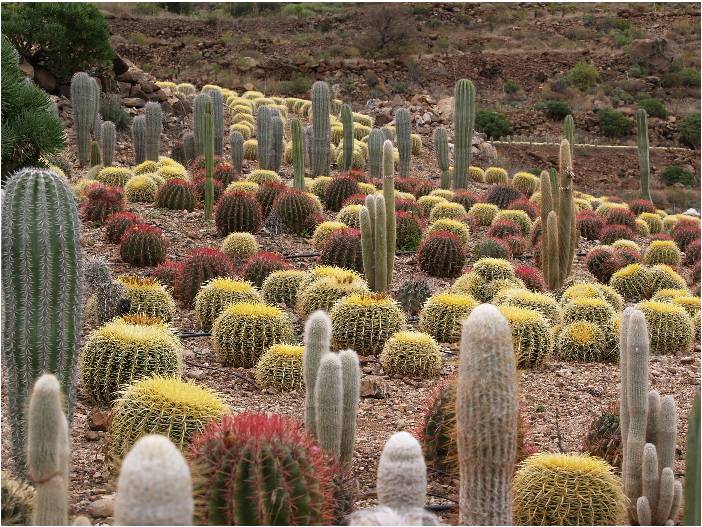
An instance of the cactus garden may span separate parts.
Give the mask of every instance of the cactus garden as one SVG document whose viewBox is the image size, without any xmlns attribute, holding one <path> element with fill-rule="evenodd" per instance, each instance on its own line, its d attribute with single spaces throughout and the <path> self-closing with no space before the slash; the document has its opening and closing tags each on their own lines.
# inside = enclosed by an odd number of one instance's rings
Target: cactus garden
<svg viewBox="0 0 702 527">
<path fill-rule="evenodd" d="M 700 280 L 699 5 L 641 4 L 623 9 L 585 4 L 515 4 L 509 14 L 496 4 L 394 4 L 260 3 L 22 4 L 2 5 L 2 524 L 26 525 L 700 525 Z M 593 52 L 591 63 L 554 48 L 514 61 L 524 50 L 501 54 L 499 30 L 509 21 L 512 40 L 546 16 L 562 39 Z M 486 24 L 482 43 L 455 40 L 449 28 Z M 436 80 L 428 88 L 422 50 L 436 62 Z M 600 44 L 618 49 L 603 69 Z M 539 86 L 514 80 L 538 69 Z M 226 47 L 258 49 L 232 57 L 210 38 Z M 382 78 L 389 64 L 400 64 L 395 81 Z M 362 22 L 350 58 L 346 38 Z M 364 69 L 364 92 L 352 78 Z M 293 39 L 296 53 L 282 58 Z"/>
</svg>

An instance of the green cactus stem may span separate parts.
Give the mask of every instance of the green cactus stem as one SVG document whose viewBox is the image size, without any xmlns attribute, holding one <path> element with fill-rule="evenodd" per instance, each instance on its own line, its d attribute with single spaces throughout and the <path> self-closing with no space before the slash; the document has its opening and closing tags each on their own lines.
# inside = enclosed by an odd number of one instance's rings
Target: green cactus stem
<svg viewBox="0 0 702 527">
<path fill-rule="evenodd" d="M 159 103 L 152 101 L 146 104 L 144 112 L 145 118 L 145 134 L 146 160 L 158 161 L 160 146 L 160 136 L 162 129 L 162 111 Z"/>
<path fill-rule="evenodd" d="M 229 143 L 230 141 L 230 153 L 232 161 L 232 166 L 237 173 L 241 174 L 243 165 L 243 152 L 244 154 L 243 146 L 244 140 L 243 136 L 240 132 L 236 131 L 230 134 Z"/>
<path fill-rule="evenodd" d="M 368 139 L 368 172 L 372 182 L 376 182 L 382 177 L 383 163 L 383 148 L 385 137 L 381 129 L 375 128 L 370 132 Z"/>
<path fill-rule="evenodd" d="M 90 166 L 93 167 L 97 166 L 101 164 L 101 157 L 100 146 L 97 141 L 91 141 L 90 162 Z"/>
<path fill-rule="evenodd" d="M 397 144 L 399 155 L 399 161 L 398 170 L 400 178 L 405 178 L 410 177 L 411 160 L 412 148 L 410 115 L 408 110 L 404 108 L 399 108 L 395 114 L 395 123 L 397 138 Z"/>
<path fill-rule="evenodd" d="M 343 154 L 341 170 L 345 172 L 350 170 L 352 166 L 354 143 L 354 123 L 351 109 L 348 104 L 342 104 L 340 115 L 343 126 Z"/>
<path fill-rule="evenodd" d="M 320 445 L 325 451 L 333 455 L 336 459 L 340 459 L 343 424 L 343 381 L 341 363 L 338 355 L 334 353 L 326 353 L 321 358 L 316 378 L 314 391 L 316 426 L 316 435 Z"/>
<path fill-rule="evenodd" d="M 73 75 L 71 82 L 70 92 L 72 104 L 73 120 L 77 138 L 79 160 L 80 166 L 86 166 L 90 160 L 90 152 L 91 130 L 93 129 L 99 105 L 99 90 L 93 78 L 84 72 L 78 72 Z"/>
<path fill-rule="evenodd" d="M 458 189 L 467 188 L 468 170 L 471 162 L 472 152 L 472 139 L 474 127 L 476 109 L 475 98 L 475 86 L 468 80 L 462 79 L 456 82 L 454 93 L 454 165 L 453 188 Z"/>
<path fill-rule="evenodd" d="M 331 321 L 325 311 L 314 311 L 306 322 L 304 331 L 303 377 L 306 388 L 305 403 L 305 426 L 312 437 L 316 437 L 316 410 L 314 395 L 319 364 L 323 355 L 329 352 L 332 332 Z"/>
<path fill-rule="evenodd" d="M 114 123 L 110 121 L 102 122 L 101 131 L 102 155 L 102 164 L 106 167 L 112 165 L 116 141 L 116 131 Z"/>
<path fill-rule="evenodd" d="M 636 111 L 637 135 L 637 140 L 639 163 L 641 182 L 641 194 L 644 199 L 652 202 L 649 187 L 650 173 L 649 150 L 648 123 L 647 114 L 645 109 L 641 108 Z"/>
<path fill-rule="evenodd" d="M 224 132 L 224 103 L 221 91 L 217 90 L 211 90 L 208 93 L 212 101 L 213 126 L 214 146 L 214 155 L 221 156 L 223 152 Z"/>
<path fill-rule="evenodd" d="M 132 136 L 134 155 L 134 161 L 136 165 L 143 163 L 146 159 L 146 139 L 145 135 L 146 131 L 145 115 L 139 115 L 134 118 L 132 122 Z"/>
<path fill-rule="evenodd" d="M 300 190 L 305 190 L 304 173 L 304 144 L 302 126 L 298 118 L 294 118 L 291 123 L 292 143 L 292 153 L 294 173 L 293 188 Z"/>
<path fill-rule="evenodd" d="M 201 135 L 203 154 L 205 161 L 205 176 L 204 217 L 205 221 L 209 221 L 212 216 L 212 208 L 214 200 L 214 186 L 213 182 L 214 164 L 214 124 L 212 99 L 205 93 L 204 97 L 199 104 L 198 119 L 196 127 Z"/>
<path fill-rule="evenodd" d="M 392 142 L 386 141 L 383 147 L 383 195 L 385 207 L 386 229 L 386 243 L 385 250 L 387 261 L 386 267 L 387 271 L 387 287 L 390 287 L 392 282 L 395 255 L 396 249 L 396 226 L 395 203 L 394 171 L 393 152 Z"/>
<path fill-rule="evenodd" d="M 683 525 L 699 525 L 701 521 L 700 508 L 700 394 L 697 394 L 688 419 L 687 450 L 687 456 L 685 476 L 685 503 Z"/>
<path fill-rule="evenodd" d="M 331 135 L 330 112 L 330 92 L 328 84 L 322 81 L 318 81 L 313 84 L 311 91 L 311 108 L 312 138 L 310 145 L 311 171 L 313 177 L 324 176 L 329 176 L 330 160 L 330 147 L 329 149 Z"/>
<path fill-rule="evenodd" d="M 450 174 L 449 157 L 448 136 L 445 127 L 439 125 L 434 132 L 434 144 L 438 167 L 441 172 L 441 177 L 440 184 L 442 189 L 449 189 L 451 185 Z"/>
<path fill-rule="evenodd" d="M 574 158 L 575 134 L 575 127 L 574 120 L 571 114 L 568 114 L 564 119 L 564 134 L 569 143 L 570 147 L 571 163 L 573 162 Z"/>
</svg>

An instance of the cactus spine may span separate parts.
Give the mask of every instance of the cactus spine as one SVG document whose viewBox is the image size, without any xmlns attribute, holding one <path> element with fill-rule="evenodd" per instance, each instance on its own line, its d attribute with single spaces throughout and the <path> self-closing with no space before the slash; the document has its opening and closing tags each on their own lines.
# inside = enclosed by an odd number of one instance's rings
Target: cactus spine
<svg viewBox="0 0 702 527">
<path fill-rule="evenodd" d="M 381 129 L 375 128 L 369 133 L 368 144 L 368 172 L 372 182 L 379 180 L 382 176 L 383 158 L 383 148 L 385 137 Z"/>
<path fill-rule="evenodd" d="M 304 144 L 302 126 L 298 118 L 294 118 L 291 123 L 292 145 L 292 153 L 294 173 L 293 188 L 300 190 L 305 190 L 304 173 Z"/>
<path fill-rule="evenodd" d="M 570 146 L 571 164 L 574 159 L 575 131 L 575 127 L 574 120 L 571 114 L 568 114 L 564 119 L 564 131 L 565 139 L 568 140 Z"/>
<path fill-rule="evenodd" d="M 145 117 L 144 115 L 139 115 L 134 118 L 132 122 L 132 136 L 134 155 L 134 160 L 135 164 L 142 164 L 146 159 Z"/>
<path fill-rule="evenodd" d="M 399 161 L 398 170 L 400 178 L 405 178 L 410 177 L 411 155 L 412 151 L 411 130 L 410 115 L 407 109 L 403 108 L 399 108 L 396 112 L 395 117 L 395 123 L 399 156 Z"/>
<path fill-rule="evenodd" d="M 310 142 L 311 169 L 313 177 L 329 175 L 331 126 L 330 123 L 330 93 L 328 84 L 322 81 L 318 81 L 313 84 L 311 91 L 311 103 L 312 140 Z"/>
<path fill-rule="evenodd" d="M 314 390 L 316 425 L 316 435 L 321 447 L 338 459 L 341 453 L 342 430 L 343 420 L 343 383 L 341 364 L 339 357 L 336 353 L 326 353 L 321 357 Z"/>
<path fill-rule="evenodd" d="M 17 173 L 6 185 L 2 206 L 2 298 L 4 306 L 2 340 L 3 359 L 7 368 L 7 383 L 10 408 L 17 409 L 10 413 L 13 446 L 16 460 L 21 460 L 26 437 L 22 413 L 32 384 L 42 373 L 49 372 L 57 376 L 67 397 L 69 417 L 75 395 L 74 372 L 78 355 L 83 279 L 81 272 L 80 222 L 73 192 L 65 179 L 48 170 L 28 168 Z M 21 461 L 19 469 L 23 473 Z"/>
<path fill-rule="evenodd" d="M 145 436 L 138 440 L 123 460 L 118 480 L 115 507 L 115 525 L 192 525 L 194 510 L 190 469 L 182 454 L 168 438 L 162 435 L 151 434 Z"/>
<path fill-rule="evenodd" d="M 454 93 L 454 168 L 453 187 L 457 189 L 467 188 L 467 175 L 472 156 L 472 140 L 476 110 L 475 97 L 475 86 L 468 80 L 462 79 L 456 82 Z"/>
<path fill-rule="evenodd" d="M 641 108 L 636 111 L 637 135 L 637 139 L 639 162 L 641 182 L 641 194 L 644 199 L 651 201 L 651 197 L 649 187 L 650 172 L 649 153 L 648 121 L 646 109 Z"/>
<path fill-rule="evenodd" d="M 244 140 L 243 136 L 240 132 L 236 131 L 230 134 L 229 143 L 230 141 L 230 151 L 232 162 L 232 166 L 237 173 L 241 174 L 243 165 L 243 146 Z"/>
<path fill-rule="evenodd" d="M 160 146 L 160 136 L 162 129 L 162 112 L 160 104 L 152 101 L 146 104 L 144 113 L 145 117 L 145 137 L 146 159 L 153 161 L 158 161 Z"/>
<path fill-rule="evenodd" d="M 30 479 L 34 483 L 35 490 L 32 523 L 36 525 L 68 525 L 68 515 L 69 461 L 70 457 L 67 419 L 63 412 L 63 404 L 61 390 L 58 380 L 53 375 L 44 374 L 36 381 L 29 404 L 27 419 L 27 461 Z"/>
<path fill-rule="evenodd" d="M 439 125 L 434 132 L 434 144 L 438 166 L 441 172 L 441 177 L 440 184 L 442 189 L 449 189 L 451 185 L 450 176 L 448 137 L 445 127 Z"/>
<path fill-rule="evenodd" d="M 314 311 L 309 317 L 305 324 L 304 333 L 303 376 L 306 388 L 305 407 L 305 425 L 311 436 L 316 437 L 316 422 L 314 397 L 316 381 L 321 357 L 329 351 L 331 339 L 331 321 L 326 312 L 322 311 Z"/>
<path fill-rule="evenodd" d="M 700 508 L 700 395 L 697 393 L 688 421 L 687 450 L 685 492 L 685 503 L 683 525 L 699 525 L 701 521 Z"/>
<path fill-rule="evenodd" d="M 256 128 L 257 150 L 257 156 L 260 168 L 266 170 L 270 169 L 270 158 L 272 147 L 272 118 L 271 109 L 267 106 L 260 106 L 256 112 Z"/>
<path fill-rule="evenodd" d="M 341 170 L 345 172 L 352 168 L 354 137 L 354 123 L 351 109 L 348 104 L 342 104 L 340 115 L 343 127 L 343 163 Z"/>
<path fill-rule="evenodd" d="M 84 72 L 78 72 L 73 75 L 70 88 L 72 105 L 73 119 L 77 137 L 79 160 L 80 166 L 86 166 L 90 160 L 90 144 L 91 138 L 90 133 L 94 126 L 99 105 L 99 89 L 94 79 Z"/>
<path fill-rule="evenodd" d="M 182 139 L 185 159 L 187 164 L 191 163 L 196 157 L 195 138 L 193 132 L 187 131 L 183 133 Z"/>
<path fill-rule="evenodd" d="M 116 141 L 116 131 L 114 123 L 110 121 L 102 122 L 101 131 L 102 155 L 102 164 L 107 167 L 112 165 Z"/>
<path fill-rule="evenodd" d="M 518 401 L 516 367 L 510 328 L 506 320 L 493 305 L 484 304 L 475 308 L 464 323 L 460 347 L 459 372 L 456 403 L 457 441 L 460 472 L 459 523 L 463 525 L 512 525 L 512 476 L 516 457 Z"/>
<path fill-rule="evenodd" d="M 208 92 L 212 102 L 213 125 L 214 129 L 213 133 L 214 137 L 214 154 L 220 156 L 223 154 L 224 129 L 224 103 L 222 93 L 218 90 L 212 90 Z"/>
<path fill-rule="evenodd" d="M 198 121 L 197 126 L 202 139 L 203 155 L 205 159 L 205 185 L 204 208 L 204 217 L 207 222 L 211 219 L 214 196 L 213 171 L 214 171 L 214 129 L 213 108 L 212 99 L 206 94 L 204 94 L 206 98 L 200 105 L 200 110 L 198 113 Z"/>
</svg>

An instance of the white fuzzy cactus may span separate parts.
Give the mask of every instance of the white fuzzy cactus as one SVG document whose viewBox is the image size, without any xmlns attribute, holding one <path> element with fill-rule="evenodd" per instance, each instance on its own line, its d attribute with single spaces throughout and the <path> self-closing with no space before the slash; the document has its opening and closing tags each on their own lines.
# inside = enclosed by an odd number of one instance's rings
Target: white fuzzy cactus
<svg viewBox="0 0 702 527">
<path fill-rule="evenodd" d="M 193 508 L 192 485 L 189 467 L 181 453 L 169 439 L 164 436 L 155 434 L 141 437 L 123 460 L 118 482 L 115 509 L 115 525 L 191 525 L 193 521 Z"/>
<path fill-rule="evenodd" d="M 381 505 L 400 510 L 413 507 L 423 508 L 426 499 L 427 483 L 426 467 L 421 447 L 418 441 L 408 432 L 396 432 L 386 443 L 380 458 L 377 476 L 377 488 L 378 500 Z"/>
<path fill-rule="evenodd" d="M 353 526 L 421 526 L 440 525 L 439 519 L 433 514 L 420 507 L 411 508 L 400 511 L 384 506 L 370 508 L 357 511 L 350 515 L 348 519 L 348 525 Z"/>
</svg>

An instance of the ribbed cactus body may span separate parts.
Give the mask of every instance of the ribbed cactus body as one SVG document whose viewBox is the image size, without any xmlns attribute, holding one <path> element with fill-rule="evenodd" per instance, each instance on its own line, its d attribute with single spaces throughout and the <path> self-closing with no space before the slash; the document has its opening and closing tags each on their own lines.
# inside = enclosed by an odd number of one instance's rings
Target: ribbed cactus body
<svg viewBox="0 0 702 527">
<path fill-rule="evenodd" d="M 53 375 L 44 374 L 35 382 L 27 413 L 27 462 L 30 480 L 34 483 L 35 490 L 32 525 L 68 525 L 68 499 L 70 454 L 69 447 L 68 422 L 63 412 L 63 398 L 59 382 Z"/>
<path fill-rule="evenodd" d="M 454 164 L 453 187 L 457 189 L 467 188 L 468 170 L 472 156 L 472 140 L 476 110 L 475 97 L 475 88 L 472 82 L 462 79 L 456 82 L 454 90 Z"/>
<path fill-rule="evenodd" d="M 484 304 L 475 308 L 464 324 L 461 342 L 456 408 L 460 478 L 460 504 L 459 523 L 466 525 L 512 525 L 512 478 L 514 463 L 516 458 L 518 401 L 515 356 L 512 347 L 511 331 L 506 320 L 493 305 Z"/>
<path fill-rule="evenodd" d="M 293 187 L 299 190 L 305 190 L 304 174 L 305 170 L 304 139 L 301 122 L 296 118 L 291 121 L 292 145 L 292 154 L 294 174 Z"/>
<path fill-rule="evenodd" d="M 229 138 L 230 144 L 230 153 L 232 161 L 232 165 L 235 171 L 241 174 L 242 170 L 243 162 L 243 149 L 244 137 L 240 132 L 236 131 L 231 133 Z"/>
<path fill-rule="evenodd" d="M 195 98 L 193 102 L 193 133 L 195 145 L 195 157 L 203 155 L 203 146 L 204 132 L 203 128 L 204 122 L 204 112 L 206 107 L 211 107 L 212 100 L 207 93 L 200 93 Z"/>
<path fill-rule="evenodd" d="M 101 131 L 102 157 L 102 164 L 107 167 L 112 165 L 116 141 L 116 131 L 114 123 L 110 121 L 102 122 Z"/>
<path fill-rule="evenodd" d="M 329 175 L 330 162 L 330 144 L 331 134 L 330 111 L 330 92 L 328 84 L 322 81 L 318 81 L 313 84 L 311 91 L 311 121 L 312 125 L 310 147 L 310 159 L 312 176 L 315 177 Z"/>
<path fill-rule="evenodd" d="M 306 388 L 305 403 L 305 425 L 311 437 L 316 437 L 316 419 L 315 388 L 319 366 L 322 356 L 329 352 L 331 337 L 331 321 L 325 311 L 316 311 L 310 315 L 305 324 L 304 333 L 303 375 Z"/>
<path fill-rule="evenodd" d="M 158 161 L 160 146 L 160 136 L 162 129 L 162 111 L 159 103 L 152 101 L 147 103 L 144 109 L 145 121 L 145 137 L 146 159 L 153 161 Z"/>
<path fill-rule="evenodd" d="M 115 524 L 120 525 L 191 525 L 193 520 L 193 509 L 192 484 L 189 467 L 183 456 L 169 439 L 161 435 L 146 435 L 138 440 L 124 459 L 121 468 L 118 481 L 115 505 Z"/>
<path fill-rule="evenodd" d="M 138 115 L 132 121 L 132 128 L 131 126 L 134 157 L 134 161 L 136 165 L 143 163 L 146 159 L 146 123 L 144 115 Z"/>
<path fill-rule="evenodd" d="M 700 395 L 697 393 L 692 409 L 688 418 L 687 449 L 685 492 L 685 503 L 683 525 L 695 525 L 700 524 L 701 515 L 700 514 Z"/>
<path fill-rule="evenodd" d="M 2 298 L 4 306 L 2 340 L 3 360 L 6 368 L 9 405 L 17 410 L 10 413 L 9 418 L 12 425 L 12 441 L 16 459 L 21 473 L 25 435 L 23 413 L 32 383 L 44 372 L 53 373 L 59 380 L 68 403 L 69 417 L 75 396 L 73 377 L 77 356 L 81 314 L 83 278 L 81 272 L 80 223 L 74 197 L 66 179 L 48 170 L 36 169 L 24 169 L 9 180 L 5 188 L 2 207 Z"/>
<path fill-rule="evenodd" d="M 385 445 L 378 464 L 377 481 L 376 485 L 379 504 L 400 511 L 410 508 L 424 508 L 427 490 L 427 476 L 425 462 L 421 446 L 417 440 L 408 432 L 397 432 L 390 437 Z"/>
<path fill-rule="evenodd" d="M 575 132 L 575 127 L 574 120 L 571 113 L 564 118 L 564 131 L 565 139 L 568 140 L 570 148 L 571 162 L 574 158 Z"/>
<path fill-rule="evenodd" d="M 434 145 L 438 167 L 441 172 L 441 189 L 448 189 L 451 187 L 450 174 L 448 136 L 445 127 L 439 125 L 434 132 Z"/>
<path fill-rule="evenodd" d="M 73 75 L 71 82 L 71 89 L 72 115 L 77 138 L 79 159 L 80 166 L 86 166 L 90 159 L 90 144 L 91 138 L 90 133 L 94 126 L 95 121 L 99 106 L 99 90 L 93 78 L 84 72 L 78 72 Z"/>
<path fill-rule="evenodd" d="M 397 138 L 397 146 L 399 154 L 399 163 L 398 167 L 399 177 L 403 178 L 410 177 L 411 158 L 412 152 L 411 127 L 410 116 L 409 111 L 404 108 L 399 108 L 395 114 L 395 126 Z"/>
<path fill-rule="evenodd" d="M 350 468 L 355 444 L 357 415 L 360 397 L 360 366 L 357 354 L 352 350 L 343 350 L 339 352 L 342 375 L 343 396 L 342 409 L 343 413 L 342 424 L 342 432 L 340 454 L 340 461 L 343 467 Z"/>
<path fill-rule="evenodd" d="M 193 132 L 189 131 L 184 131 L 182 138 L 185 160 L 185 164 L 190 164 L 194 160 L 196 156 L 195 139 Z"/>
<path fill-rule="evenodd" d="M 651 201 L 651 197 L 649 187 L 650 172 L 649 151 L 648 122 L 646 110 L 641 108 L 636 111 L 637 137 L 637 141 L 641 182 L 641 194 L 644 199 Z"/>
<path fill-rule="evenodd" d="M 204 205 L 204 219 L 207 221 L 211 219 L 213 203 L 214 203 L 214 190 L 213 179 L 214 169 L 215 135 L 214 113 L 212 99 L 209 98 L 201 104 L 201 110 L 198 114 L 198 127 L 202 136 L 202 151 L 205 161 L 205 180 Z"/>
<path fill-rule="evenodd" d="M 100 146 L 97 141 L 92 141 L 90 151 L 90 166 L 93 167 L 101 165 L 101 155 Z"/>
<path fill-rule="evenodd" d="M 282 118 L 277 110 L 273 110 L 273 113 L 271 121 L 271 135 L 270 152 L 268 162 L 269 169 L 277 172 L 279 171 L 283 160 L 285 150 L 284 131 L 284 123 Z"/>
<path fill-rule="evenodd" d="M 354 133 L 354 123 L 351 108 L 345 103 L 341 108 L 340 116 L 343 127 L 343 153 L 341 171 L 347 171 L 351 170 L 353 161 Z"/>
<path fill-rule="evenodd" d="M 167 243 L 160 229 L 144 224 L 138 224 L 127 229 L 120 240 L 120 256 L 125 262 L 138 267 L 155 266 L 163 262 L 166 257 Z"/>
<path fill-rule="evenodd" d="M 368 172 L 370 179 L 374 182 L 380 179 L 383 173 L 383 146 L 385 141 L 385 137 L 381 130 L 377 128 L 371 130 L 368 139 Z"/>
<path fill-rule="evenodd" d="M 224 103 L 221 91 L 217 90 L 212 90 L 208 92 L 212 101 L 212 105 L 214 146 L 214 155 L 221 156 L 223 152 L 224 130 Z"/>
<path fill-rule="evenodd" d="M 260 168 L 266 170 L 270 170 L 270 158 L 272 151 L 273 135 L 272 126 L 272 113 L 269 106 L 259 106 L 256 112 L 256 128 L 257 150 L 257 156 Z"/>
<path fill-rule="evenodd" d="M 321 357 L 314 388 L 314 403 L 317 409 L 315 413 L 316 424 L 315 428 L 317 440 L 322 448 L 338 459 L 341 453 L 342 428 L 343 420 L 343 379 L 340 359 L 336 353 L 327 353 Z"/>
</svg>

